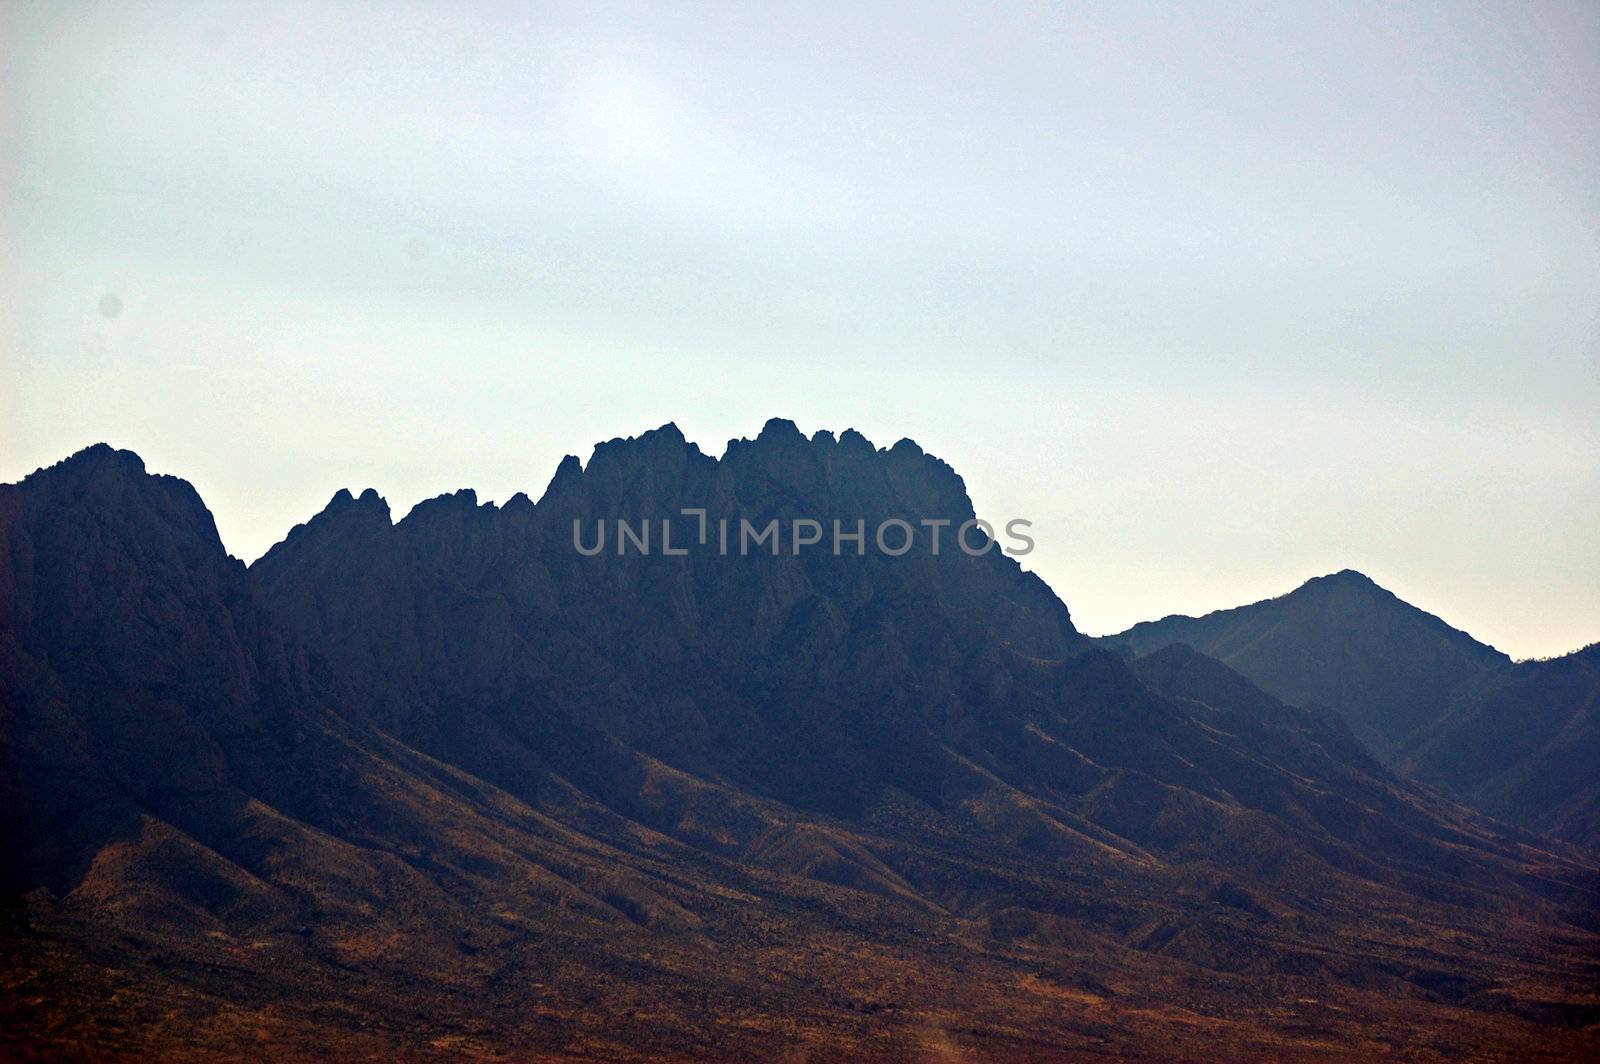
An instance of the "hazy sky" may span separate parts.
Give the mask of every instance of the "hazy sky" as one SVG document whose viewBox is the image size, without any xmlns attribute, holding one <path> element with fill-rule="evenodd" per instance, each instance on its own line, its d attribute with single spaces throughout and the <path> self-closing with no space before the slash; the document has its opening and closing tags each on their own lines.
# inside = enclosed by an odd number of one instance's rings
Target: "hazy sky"
<svg viewBox="0 0 1600 1064">
<path fill-rule="evenodd" d="M 471 485 L 486 499 L 541 492 L 562 455 L 672 420 L 711 454 L 778 414 L 810 429 L 857 427 L 881 446 L 908 435 L 962 471 L 981 515 L 1032 518 L 1039 549 L 1029 558 L 1092 634 L 1158 615 L 1237 605 L 1348 565 L 1516 656 L 1558 653 L 1600 638 L 1600 4 L 1435 4 L 1087 5 L 662 5 L 0 4 L 0 479 L 10 480 L 102 439 L 196 483 L 232 552 L 251 560 L 342 487 L 376 486 L 400 513 L 423 497 Z"/>
</svg>

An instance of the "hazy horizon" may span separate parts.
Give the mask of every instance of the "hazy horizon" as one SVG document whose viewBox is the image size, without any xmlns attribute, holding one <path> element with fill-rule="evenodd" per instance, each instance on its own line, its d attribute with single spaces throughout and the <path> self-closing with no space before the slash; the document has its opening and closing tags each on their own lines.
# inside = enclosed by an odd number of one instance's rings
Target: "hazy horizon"
<svg viewBox="0 0 1600 1064">
<path fill-rule="evenodd" d="M 161 3 L 143 10 L 12 4 L 0 11 L 0 281 L 0 480 L 13 481 L 101 440 L 196 484 L 232 553 L 253 559 L 343 488 L 376 487 L 399 515 L 420 499 L 470 486 L 485 500 L 540 494 L 562 456 L 672 421 L 711 455 L 779 415 L 805 430 L 856 428 L 881 447 L 908 436 L 961 473 L 980 513 L 1033 519 L 1038 549 L 1026 559 L 1095 635 L 1172 613 L 1202 613 L 1284 593 L 1310 577 L 1349 567 L 1516 658 L 1562 654 L 1600 638 L 1600 9 L 1585 4 L 1217 5 L 1200 15 L 1113 4 L 1057 11 L 931 8 L 912 25 L 886 9 L 818 6 L 756 10 L 613 5 L 345 8 Z"/>
<path fill-rule="evenodd" d="M 330 503 L 340 490 L 348 491 L 353 495 L 359 495 L 369 488 L 377 492 L 389 508 L 391 520 L 397 523 L 405 518 L 413 508 L 428 500 L 447 496 L 465 488 L 474 491 L 479 505 L 502 505 L 510 499 L 510 495 L 497 498 L 490 498 L 468 483 L 438 494 L 409 499 L 398 500 L 385 492 L 378 485 L 366 484 L 359 485 L 349 484 L 336 489 L 323 504 L 285 528 L 277 537 L 271 538 L 247 552 L 241 552 L 228 543 L 224 534 L 224 545 L 231 555 L 250 565 L 273 547 L 283 542 L 294 526 L 309 520 Z M 1071 602 L 1066 602 L 1076 627 L 1087 635 L 1100 636 L 1118 633 L 1141 621 L 1158 620 L 1173 614 L 1201 615 L 1217 610 L 1223 610 L 1254 603 L 1286 594 L 1312 579 L 1355 568 L 1354 566 L 1339 566 L 1322 571 L 1305 573 L 1301 575 L 1285 574 L 1283 579 L 1292 583 L 1284 583 L 1276 590 L 1269 591 L 1251 598 L 1225 602 L 1195 609 L 1171 610 L 1135 618 L 1124 624 L 1108 627 L 1097 628 L 1086 626 L 1084 620 L 1073 607 Z M 1467 634 L 1500 650 L 1505 651 L 1518 660 L 1559 656 L 1567 652 L 1581 649 L 1595 642 L 1600 642 L 1600 637 L 1572 647 L 1565 651 L 1528 655 L 1516 654 L 1475 632 L 1467 631 Z M 703 442 L 686 438 L 686 442 L 695 446 L 702 452 L 719 460 L 724 456 L 727 446 L 736 441 L 732 437 L 720 447 L 709 447 Z M 526 495 L 535 503 L 539 502 L 544 490 L 543 486 L 529 486 L 511 491 L 511 496 L 520 493 Z M 805 426 L 796 426 L 808 439 L 818 431 L 831 431 L 836 437 L 852 425 L 840 429 L 822 425 L 808 431 Z M 999 524 L 1020 514 L 999 514 L 978 510 L 978 516 Z M 1383 574 L 1363 573 L 1379 585 L 1392 592 L 1396 589 L 1381 576 Z M 867 438 L 877 448 L 886 449 L 894 445 L 899 440 L 880 440 Z M 1435 612 L 1424 603 L 1415 601 L 1404 594 L 1398 595 L 1408 603 L 1431 613 Z M 1016 558 L 1024 570 L 1034 571 L 1031 555 Z M 182 477 L 182 472 L 151 468 L 147 461 L 146 466 L 148 472 Z M 671 422 L 627 434 L 633 436 L 659 428 L 665 428 L 676 423 Z M 759 426 L 739 438 L 747 440 L 755 438 L 759 431 Z M 587 469 L 590 453 L 585 453 L 575 455 Z M 1462 631 L 1466 630 L 1446 616 L 1441 619 Z M 221 534 L 222 518 L 213 511 Z M 96 441 L 114 447 L 118 446 L 112 441 Z M 553 477 L 556 470 L 553 465 L 549 473 Z M 930 451 L 936 457 L 941 457 L 936 452 Z M 201 498 L 205 499 L 205 493 L 201 491 Z M 596 441 L 596 445 L 608 441 Z M 1060 595 L 1060 590 L 1051 586 Z"/>
</svg>

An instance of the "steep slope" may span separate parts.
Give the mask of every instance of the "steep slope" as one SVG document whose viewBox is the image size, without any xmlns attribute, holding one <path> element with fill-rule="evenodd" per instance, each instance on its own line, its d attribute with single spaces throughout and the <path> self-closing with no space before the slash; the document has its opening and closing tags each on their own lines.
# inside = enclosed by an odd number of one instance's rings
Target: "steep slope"
<svg viewBox="0 0 1600 1064">
<path fill-rule="evenodd" d="M 1402 771 L 1456 794 L 1492 815 L 1600 849 L 1600 665 L 1600 643 L 1560 658 L 1519 663 L 1457 690 L 1450 711 L 1402 752 L 1398 764 Z"/>
<path fill-rule="evenodd" d="M 1450 708 L 1452 693 L 1511 664 L 1505 655 L 1391 594 L 1360 573 L 1348 570 L 1311 580 L 1284 596 L 1196 617 L 1174 616 L 1141 624 L 1098 641 L 1109 647 L 1126 646 L 1139 656 L 1180 642 L 1224 662 L 1282 700 L 1295 705 L 1321 704 L 1337 711 L 1364 743 L 1384 760 L 1392 760 L 1414 735 L 1438 721 Z"/>
<path fill-rule="evenodd" d="M 567 461 L 541 501 L 482 507 L 468 494 L 431 501 L 395 525 L 376 495 L 342 496 L 248 573 L 223 552 L 205 508 L 182 481 L 146 475 L 134 456 L 98 447 L 0 491 L 0 778 L 18 815 L 6 837 L 0 1039 L 9 1053 L 423 1057 L 837 1059 L 1121 1057 L 1554 1056 L 1592 1052 L 1599 950 L 1594 869 L 1395 780 L 1328 719 L 1283 705 L 1199 656 L 1129 665 L 1085 644 L 1050 591 L 999 554 L 578 555 L 570 519 L 664 517 L 687 505 L 750 518 L 971 515 L 959 477 L 908 443 L 881 452 L 854 434 L 808 440 L 779 422 L 713 460 L 668 430 L 601 446 L 586 468 Z"/>
</svg>

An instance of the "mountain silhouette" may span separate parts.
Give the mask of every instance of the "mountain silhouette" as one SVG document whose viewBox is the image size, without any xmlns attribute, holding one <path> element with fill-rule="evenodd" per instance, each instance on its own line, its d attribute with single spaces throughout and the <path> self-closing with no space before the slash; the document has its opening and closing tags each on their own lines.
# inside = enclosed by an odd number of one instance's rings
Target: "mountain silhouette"
<svg viewBox="0 0 1600 1064">
<path fill-rule="evenodd" d="M 1225 1057 L 1346 1058 L 1352 1053 L 1578 1056 L 1594 1049 L 1600 896 L 1589 857 L 1495 823 L 1392 774 L 1336 715 L 1274 697 L 1216 659 L 1180 646 L 1130 662 L 1080 636 L 1060 600 L 1001 550 L 933 552 L 927 520 L 963 523 L 974 515 L 960 476 L 908 440 L 881 450 L 856 433 L 803 435 L 785 421 L 708 457 L 670 426 L 564 461 L 538 502 L 520 495 L 496 507 L 464 491 L 421 503 L 397 522 L 376 492 L 342 493 L 249 569 L 226 555 L 208 511 L 188 483 L 147 473 L 137 456 L 98 445 L 0 490 L 0 796 L 6 803 L 1 1046 L 40 1055 L 627 1059 Z M 572 522 L 681 520 L 684 508 L 729 521 L 909 522 L 915 550 L 597 553 L 575 550 Z"/>
<path fill-rule="evenodd" d="M 1288 703 L 1333 708 L 1368 747 L 1399 772 L 1439 787 L 1497 817 L 1591 847 L 1600 846 L 1600 786 L 1591 767 L 1600 761 L 1600 678 L 1594 646 L 1559 659 L 1513 663 L 1505 655 L 1402 600 L 1358 572 L 1349 570 L 1310 580 L 1287 595 L 1198 617 L 1169 616 L 1096 641 L 1139 655 L 1182 643 L 1219 659 Z"/>
<path fill-rule="evenodd" d="M 1228 664 L 1279 698 L 1296 705 L 1321 704 L 1338 710 L 1359 738 L 1381 757 L 1391 758 L 1415 733 L 1439 720 L 1449 708 L 1451 692 L 1460 685 L 1510 665 L 1507 656 L 1398 598 L 1359 572 L 1346 570 L 1310 580 L 1288 594 L 1237 608 L 1216 611 L 1200 617 L 1174 616 L 1135 625 L 1127 631 L 1101 638 L 1102 646 L 1126 646 L 1139 655 L 1181 642 Z"/>
<path fill-rule="evenodd" d="M 974 516 L 959 476 L 908 441 L 879 452 L 857 434 L 808 440 L 789 422 L 772 421 L 755 441 L 737 441 L 720 461 L 704 455 L 672 427 L 598 446 L 585 468 L 566 461 L 536 507 L 520 497 L 496 509 L 463 492 L 422 503 L 392 527 L 376 495 L 351 503 L 342 495 L 252 567 L 277 616 L 351 673 L 382 678 L 376 692 L 353 697 L 401 737 L 494 776 L 496 769 L 473 759 L 488 732 L 513 745 L 539 739 L 525 734 L 531 719 L 565 732 L 584 727 L 693 771 L 711 773 L 800 807 L 846 815 L 859 813 L 887 785 L 933 800 L 954 766 L 943 747 L 980 729 L 973 716 L 989 703 L 972 689 L 1054 682 L 1034 664 L 1090 649 L 1058 598 L 998 549 L 974 558 L 948 544 L 935 556 L 929 543 L 900 557 L 816 551 L 721 555 L 715 548 L 683 555 L 581 557 L 574 549 L 572 523 L 621 518 L 642 524 L 704 507 L 710 521 L 787 522 L 820 514 L 854 527 L 908 514 L 960 523 Z M 484 714 L 470 729 L 447 735 L 463 711 Z"/>
</svg>

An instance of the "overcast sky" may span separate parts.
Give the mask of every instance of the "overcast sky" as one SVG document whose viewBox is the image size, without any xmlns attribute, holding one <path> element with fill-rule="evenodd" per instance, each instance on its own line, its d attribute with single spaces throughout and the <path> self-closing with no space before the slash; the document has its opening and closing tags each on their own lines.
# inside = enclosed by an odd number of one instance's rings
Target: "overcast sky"
<svg viewBox="0 0 1600 1064">
<path fill-rule="evenodd" d="M 1086 632 L 1249 601 L 1348 566 L 1516 656 L 1556 654 L 1600 638 L 1600 4 L 1228 4 L 1189 14 L 1179 5 L 660 5 L 23 4 L 0 5 L 0 309 L 0 480 L 14 480 L 95 440 L 129 448 L 198 486 L 231 552 L 251 560 L 344 487 L 377 487 L 400 513 L 423 497 L 471 485 L 486 499 L 541 492 L 562 455 L 672 420 L 711 454 L 780 415 L 811 429 L 856 427 L 883 447 L 906 435 L 957 466 L 984 516 L 1032 518 L 1039 549 L 1026 562 L 1057 588 Z"/>
</svg>

